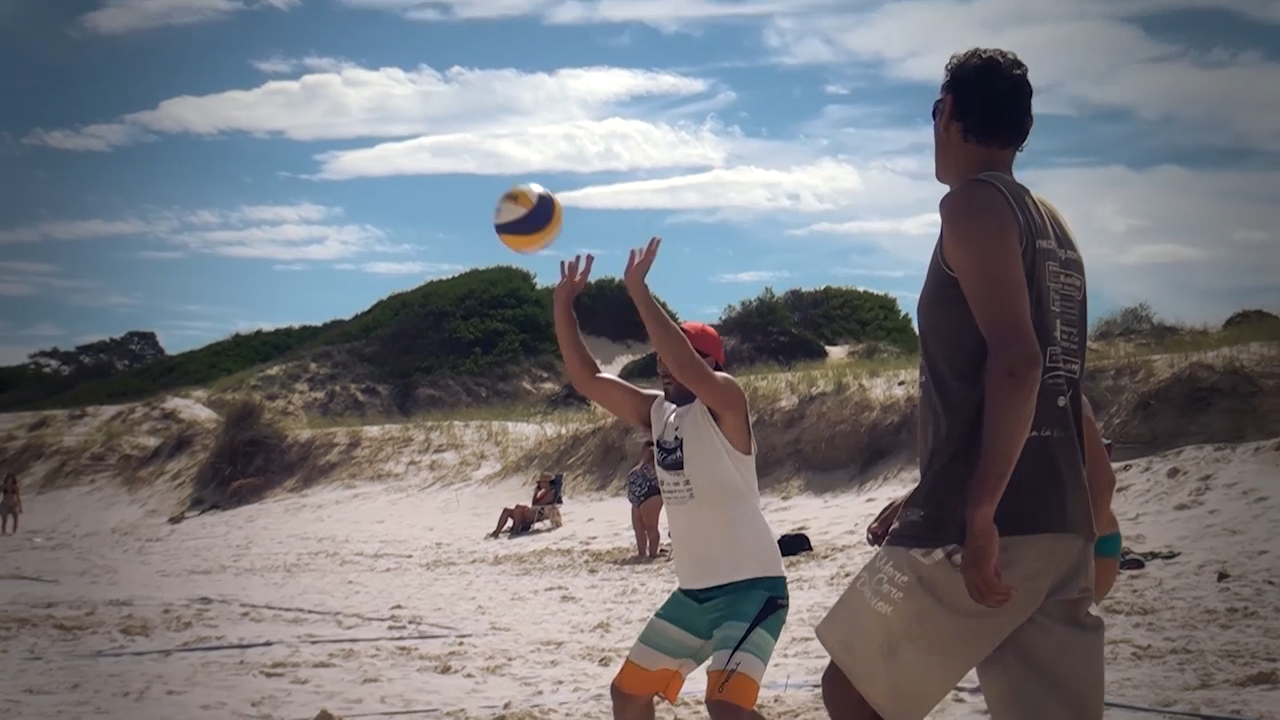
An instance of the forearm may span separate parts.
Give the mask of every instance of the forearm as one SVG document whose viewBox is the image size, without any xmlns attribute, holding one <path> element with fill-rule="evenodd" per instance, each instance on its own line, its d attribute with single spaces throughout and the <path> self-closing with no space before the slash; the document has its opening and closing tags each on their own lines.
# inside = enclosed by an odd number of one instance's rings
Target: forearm
<svg viewBox="0 0 1280 720">
<path fill-rule="evenodd" d="M 991 520 L 1000 501 L 1032 427 L 1040 381 L 1040 364 L 1027 358 L 1003 358 L 991 357 L 988 362 L 985 380 L 985 396 L 981 448 L 975 472 L 968 490 L 967 511 L 969 518 Z"/>
<path fill-rule="evenodd" d="M 690 373 L 694 370 L 700 370 L 705 366 L 692 347 L 684 333 L 671 317 L 658 305 L 647 286 L 628 288 L 633 301 L 648 335 L 653 350 L 662 358 L 668 369 L 677 381 L 687 385 L 690 381 Z"/>
<path fill-rule="evenodd" d="M 553 311 L 555 332 L 559 348 L 570 382 L 577 386 L 601 373 L 598 363 L 588 349 L 582 337 L 576 316 L 571 303 L 556 303 Z"/>
</svg>

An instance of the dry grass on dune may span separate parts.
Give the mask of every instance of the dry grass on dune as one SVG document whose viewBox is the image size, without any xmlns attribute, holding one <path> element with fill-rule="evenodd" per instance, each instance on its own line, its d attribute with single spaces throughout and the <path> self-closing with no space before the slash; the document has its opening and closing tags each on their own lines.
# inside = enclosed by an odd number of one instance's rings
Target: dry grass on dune
<svg viewBox="0 0 1280 720">
<path fill-rule="evenodd" d="M 882 372 L 846 363 L 786 373 L 749 375 L 742 381 L 753 411 L 762 489 L 789 487 L 804 490 L 826 490 L 849 486 L 856 478 L 914 460 L 917 394 L 913 372 L 896 371 Z M 573 468 L 566 481 L 570 489 L 601 491 L 619 488 L 642 440 L 641 434 L 599 411 L 579 413 L 580 421 L 556 427 L 514 457 L 511 466 Z"/>
<path fill-rule="evenodd" d="M 331 461 L 315 435 L 291 435 L 281 425 L 267 417 L 264 404 L 244 398 L 227 407 L 214 443 L 194 478 L 189 506 L 194 510 L 217 504 L 237 505 L 254 501 L 289 484 L 304 490 L 337 470 L 338 463 Z"/>
<path fill-rule="evenodd" d="M 741 378 L 753 410 L 762 490 L 822 492 L 843 489 L 915 464 L 917 448 L 918 387 L 915 368 L 880 363 L 836 362 L 788 372 L 748 373 Z M 1163 354 L 1104 359 L 1091 368 L 1086 391 L 1103 421 L 1104 431 L 1131 454 L 1144 454 L 1192 444 L 1253 441 L 1280 435 L 1280 346 L 1256 345 L 1175 355 Z M 575 422 L 549 426 L 535 443 L 508 445 L 509 468 L 571 468 L 568 487 L 588 491 L 617 490 L 635 456 L 642 436 L 597 410 L 574 413 Z"/>
<path fill-rule="evenodd" d="M 31 492 L 112 480 L 163 504 L 181 502 L 193 507 L 242 504 L 276 493 L 332 482 L 410 481 L 424 486 L 455 483 L 466 479 L 527 477 L 542 469 L 566 471 L 569 493 L 618 491 L 643 437 L 595 408 L 550 411 L 532 406 L 482 407 L 459 412 L 437 412 L 404 418 L 304 421 L 271 405 L 224 394 L 166 398 L 130 405 L 5 416 L 0 426 L 0 463 L 18 473 Z M 784 493 L 843 489 L 911 467 L 915 462 L 918 386 L 913 358 L 843 359 L 782 371 L 747 370 L 740 377 L 753 410 L 762 490 Z M 1102 418 L 1105 430 L 1130 457 L 1191 444 L 1252 441 L 1280 435 L 1280 343 L 1255 343 L 1225 347 L 1197 346 L 1189 353 L 1166 353 L 1167 345 L 1146 345 L 1145 355 L 1094 351 L 1085 390 Z"/>
</svg>

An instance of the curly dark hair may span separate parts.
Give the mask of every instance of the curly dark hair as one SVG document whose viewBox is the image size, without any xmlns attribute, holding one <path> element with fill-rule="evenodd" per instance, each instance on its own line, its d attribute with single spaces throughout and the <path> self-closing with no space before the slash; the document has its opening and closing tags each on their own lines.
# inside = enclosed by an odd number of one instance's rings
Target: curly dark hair
<svg viewBox="0 0 1280 720">
<path fill-rule="evenodd" d="M 942 94 L 950 97 L 950 119 L 958 123 L 967 142 L 1000 150 L 1021 150 L 1027 141 L 1032 125 L 1032 87 L 1028 78 L 1028 68 L 1014 53 L 998 49 L 974 48 L 952 56 L 945 69 Z"/>
</svg>

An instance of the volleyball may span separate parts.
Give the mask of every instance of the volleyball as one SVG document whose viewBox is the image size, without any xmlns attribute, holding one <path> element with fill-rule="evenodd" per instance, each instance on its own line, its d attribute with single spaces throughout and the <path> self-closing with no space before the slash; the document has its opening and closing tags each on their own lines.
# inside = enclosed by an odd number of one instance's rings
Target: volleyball
<svg viewBox="0 0 1280 720">
<path fill-rule="evenodd" d="M 533 253 L 550 245 L 560 232 L 562 221 L 562 209 L 559 202 L 550 191 L 537 184 L 530 183 L 515 187 L 502 195 L 495 210 L 494 227 L 499 239 L 508 247 L 520 253 Z"/>
</svg>

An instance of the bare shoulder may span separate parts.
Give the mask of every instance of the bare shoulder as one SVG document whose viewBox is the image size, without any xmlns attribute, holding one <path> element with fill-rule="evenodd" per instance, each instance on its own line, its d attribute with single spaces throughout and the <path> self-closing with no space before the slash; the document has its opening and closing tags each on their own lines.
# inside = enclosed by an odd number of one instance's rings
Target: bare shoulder
<svg viewBox="0 0 1280 720">
<path fill-rule="evenodd" d="M 989 228 L 1002 225 L 1017 228 L 1016 217 L 1003 192 L 993 183 L 975 179 L 961 184 L 944 195 L 939 204 L 939 211 L 945 230 L 981 227 Z"/>
</svg>

